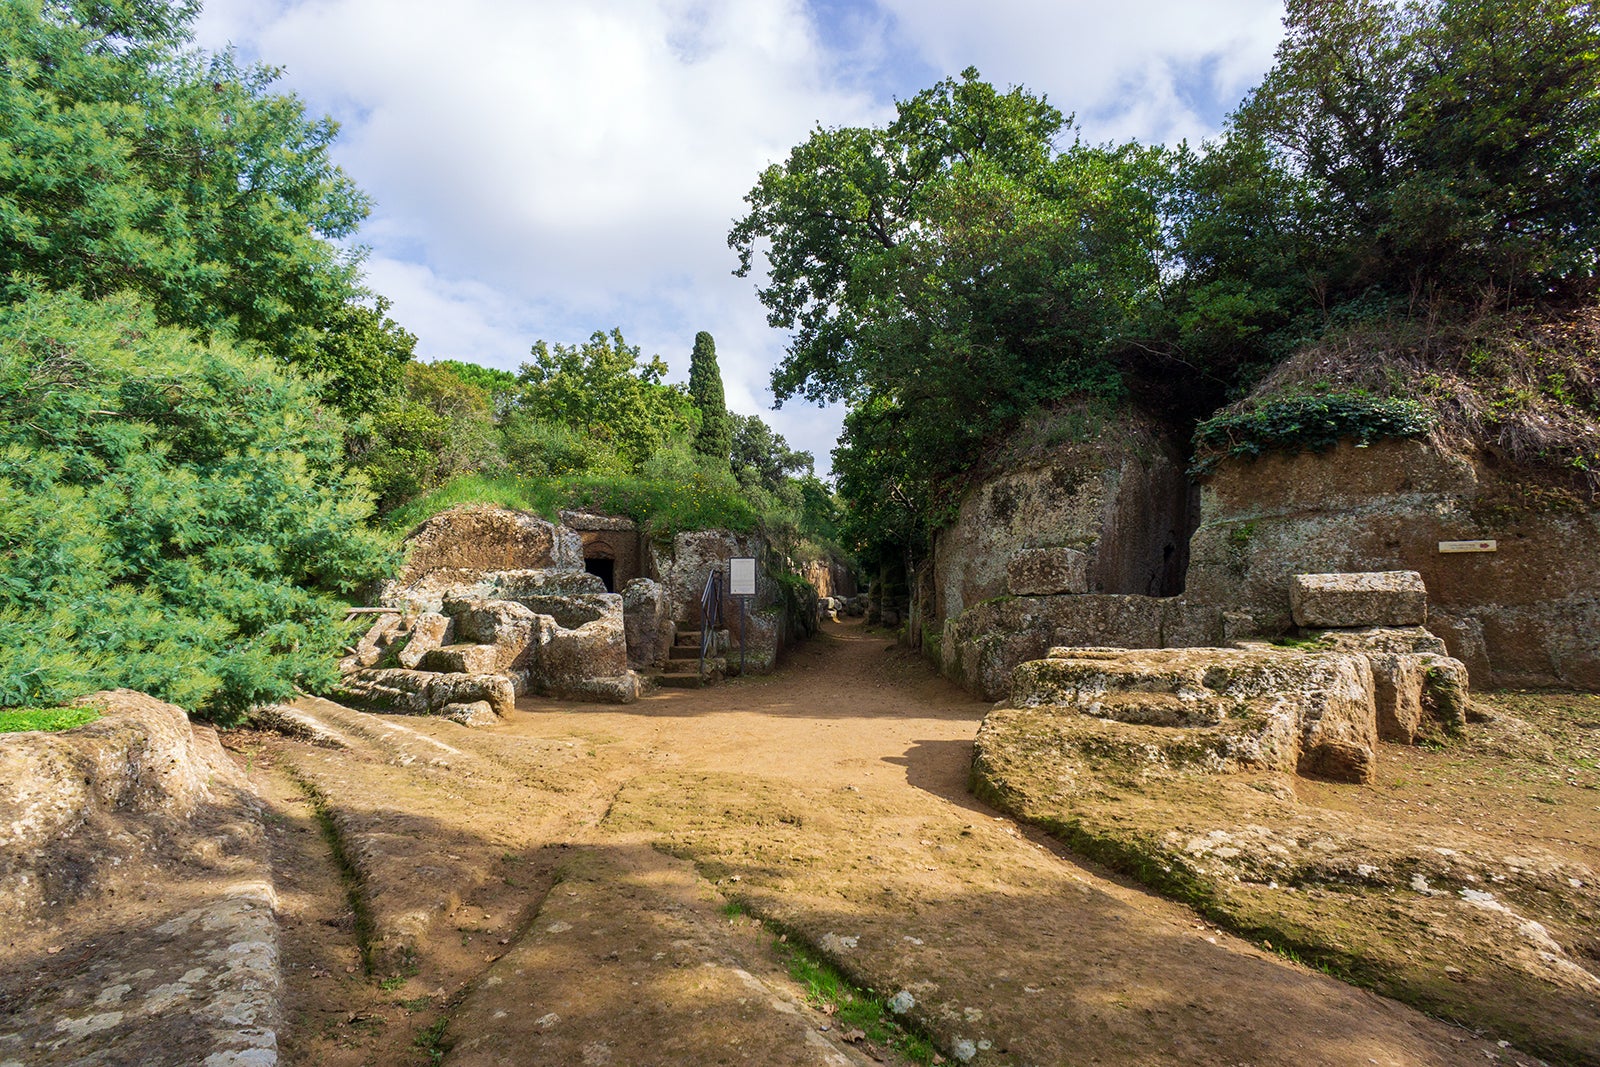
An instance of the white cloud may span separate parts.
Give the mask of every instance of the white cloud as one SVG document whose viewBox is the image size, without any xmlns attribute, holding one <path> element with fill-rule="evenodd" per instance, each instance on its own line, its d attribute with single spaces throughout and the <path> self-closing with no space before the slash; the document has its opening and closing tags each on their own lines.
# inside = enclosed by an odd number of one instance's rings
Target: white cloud
<svg viewBox="0 0 1600 1067">
<path fill-rule="evenodd" d="M 767 327 L 748 281 L 733 280 L 725 236 L 761 166 L 783 157 L 819 119 L 834 124 L 879 121 L 888 105 L 831 80 L 834 58 L 820 46 L 802 3 L 714 2 L 525 4 L 470 0 L 444 6 L 430 0 L 290 0 L 266 8 L 249 0 L 212 0 L 198 28 L 204 47 L 236 43 L 244 54 L 285 67 L 284 85 L 344 124 L 335 156 L 379 204 L 360 236 L 373 249 L 368 280 L 394 302 L 394 316 L 420 337 L 419 352 L 514 368 L 536 337 L 573 342 L 618 324 L 631 341 L 666 357 L 681 377 L 696 329 L 717 335 L 731 406 L 767 415 L 766 379 L 784 340 Z M 825 459 L 838 419 L 817 424 L 801 409 L 770 419 Z"/>
<path fill-rule="evenodd" d="M 1138 0 L 1115 7 L 994 0 L 982 9 L 957 0 L 882 0 L 830 6 L 829 25 L 819 26 L 803 0 L 455 0 L 210 0 L 198 25 L 199 42 L 212 50 L 234 42 L 243 54 L 285 68 L 283 85 L 344 125 L 334 157 L 378 203 L 360 238 L 372 248 L 368 280 L 394 302 L 393 316 L 420 337 L 419 353 L 515 369 L 535 338 L 575 342 L 612 325 L 684 376 L 695 331 L 716 336 L 730 408 L 761 415 L 827 469 L 840 415 L 794 402 L 774 413 L 766 381 L 786 339 L 768 327 L 750 281 L 733 278 L 725 236 L 760 168 L 785 156 L 815 126 L 881 122 L 893 112 L 885 85 L 947 71 L 974 64 L 997 83 L 1022 83 L 1081 115 L 1090 137 L 1163 139 L 1209 132 L 1208 121 L 1184 94 L 1236 97 L 1264 68 L 1276 39 L 1277 2 L 1237 0 L 1208 4 Z"/>
<path fill-rule="evenodd" d="M 1114 4 L 1080 1 L 992 0 L 980 6 L 960 0 L 880 0 L 897 15 L 898 31 L 938 68 L 951 75 L 972 64 L 996 84 L 1021 84 L 1046 95 L 1062 111 L 1075 112 L 1091 141 L 1137 137 L 1147 143 L 1197 140 L 1216 131 L 1215 102 L 1228 111 L 1267 68 L 1281 34 L 1282 0 L 1123 0 Z"/>
</svg>

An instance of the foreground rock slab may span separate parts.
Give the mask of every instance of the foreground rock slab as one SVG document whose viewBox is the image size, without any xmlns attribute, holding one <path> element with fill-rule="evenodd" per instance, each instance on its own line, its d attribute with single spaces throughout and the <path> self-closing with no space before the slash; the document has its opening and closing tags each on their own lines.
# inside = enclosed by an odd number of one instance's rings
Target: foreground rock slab
<svg viewBox="0 0 1600 1067">
<path fill-rule="evenodd" d="M 451 1021 L 460 1036 L 444 1062 L 450 1067 L 511 1067 L 522 1064 L 646 1063 L 669 1064 L 753 1063 L 777 1067 L 859 1067 L 874 1061 L 838 1039 L 839 1030 L 818 1028 L 816 1014 L 773 978 L 752 947 L 761 934 L 738 935 L 688 863 L 661 855 L 643 842 L 614 842 L 580 850 L 567 862 L 525 936 L 476 984 Z"/>
<path fill-rule="evenodd" d="M 121 689 L 84 698 L 106 712 L 97 722 L 57 734 L 26 733 L 0 736 L 0 776 L 9 786 L 0 800 L 0 850 L 4 903 L 0 927 L 0 1065 L 269 1066 L 276 1063 L 281 989 L 273 893 L 257 803 L 246 781 L 208 728 L 191 726 L 182 708 Z"/>
</svg>

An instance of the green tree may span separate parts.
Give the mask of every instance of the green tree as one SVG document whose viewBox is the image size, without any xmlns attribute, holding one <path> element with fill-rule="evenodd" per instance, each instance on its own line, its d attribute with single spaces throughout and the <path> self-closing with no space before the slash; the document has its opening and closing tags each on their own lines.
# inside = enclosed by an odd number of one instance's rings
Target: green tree
<svg viewBox="0 0 1600 1067">
<path fill-rule="evenodd" d="M 437 360 L 434 365 L 447 368 L 462 381 L 482 389 L 489 397 L 497 412 L 502 411 L 505 405 L 514 399 L 518 386 L 518 376 L 512 372 L 457 360 Z"/>
<path fill-rule="evenodd" d="M 563 425 L 615 452 L 633 471 L 673 437 L 695 433 L 699 416 L 685 390 L 661 383 L 668 366 L 658 355 L 643 363 L 639 347 L 626 344 L 620 329 L 608 333 L 597 331 L 580 347 L 538 341 L 531 347 L 532 361 L 523 364 L 518 377 L 523 386 L 516 406 L 540 421 Z"/>
<path fill-rule="evenodd" d="M 14 0 L 0 7 L 0 279 L 32 276 L 53 290 L 75 289 L 92 298 L 128 289 L 140 293 L 162 323 L 189 326 L 204 336 L 232 336 L 327 376 L 330 398 L 345 404 L 345 385 L 364 401 L 392 385 L 398 373 L 390 356 L 409 349 L 405 336 L 384 317 L 386 306 L 361 306 L 357 255 L 334 244 L 352 235 L 370 203 L 328 155 L 337 127 L 333 120 L 309 118 L 298 98 L 271 91 L 278 72 L 271 67 L 240 64 L 230 52 L 210 56 L 192 47 L 190 27 L 200 5 L 162 0 Z"/>
<path fill-rule="evenodd" d="M 813 476 L 814 459 L 810 452 L 791 449 L 783 436 L 777 433 L 760 417 L 731 414 L 729 418 L 732 429 L 729 449 L 732 471 L 743 486 L 760 488 L 770 493 L 779 493 L 789 481 L 796 478 Z"/>
<path fill-rule="evenodd" d="M 380 296 L 367 303 L 351 301 L 334 308 L 321 324 L 322 335 L 316 347 L 296 364 L 302 372 L 320 377 L 322 398 L 352 418 L 371 413 L 391 403 L 401 388 L 404 375 L 414 356 L 416 338 L 387 315 L 391 302 Z"/>
<path fill-rule="evenodd" d="M 700 415 L 700 427 L 695 440 L 695 449 L 703 455 L 719 459 L 729 457 L 733 437 L 730 417 L 725 404 L 724 390 L 716 355 L 714 338 L 708 332 L 700 331 L 696 335 L 691 355 L 688 389 L 689 395 Z"/>
<path fill-rule="evenodd" d="M 769 282 L 758 290 L 772 325 L 792 331 L 786 355 L 772 376 L 776 397 L 848 402 L 853 407 L 835 462 L 841 494 L 867 516 L 866 527 L 886 537 L 910 536 L 904 516 L 929 512 L 950 475 L 970 463 L 985 438 L 1044 400 L 1076 392 L 1120 393 L 1117 347 L 1127 327 L 1159 291 L 1163 204 L 1170 173 L 1164 152 L 1135 146 L 1055 145 L 1072 123 L 1044 100 L 1018 88 L 1002 94 L 969 70 L 897 105 L 897 119 L 884 128 L 818 129 L 781 164 L 767 168 L 746 198 L 751 210 L 729 233 L 743 275 L 753 268 L 756 249 L 765 244 Z"/>
<path fill-rule="evenodd" d="M 393 546 L 365 526 L 372 504 L 360 479 L 345 472 L 341 423 L 297 376 L 221 342 L 197 343 L 187 332 L 161 326 L 129 296 L 90 302 L 74 294 L 31 293 L 0 311 L 0 706 L 57 702 L 100 687 L 138 688 L 218 718 L 230 719 L 254 703 L 290 698 L 296 685 L 319 686 L 334 680 L 336 654 L 346 638 L 339 598 L 388 572 L 395 562 Z"/>
<path fill-rule="evenodd" d="M 1273 147 L 1282 166 L 1307 184 L 1319 218 L 1313 237 L 1335 252 L 1327 282 L 1337 300 L 1373 287 L 1408 301 L 1436 289 L 1458 291 L 1490 286 L 1531 294 L 1596 272 L 1600 231 L 1600 10 L 1583 0 L 1290 0 L 1275 65 L 1232 120 L 1235 130 Z"/>
<path fill-rule="evenodd" d="M 489 395 L 480 387 L 464 380 L 446 363 L 410 363 L 404 369 L 401 393 L 372 414 L 370 434 L 352 437 L 352 463 L 365 472 L 378 498 L 380 511 L 387 512 L 461 474 L 495 472 L 504 466 Z"/>
</svg>

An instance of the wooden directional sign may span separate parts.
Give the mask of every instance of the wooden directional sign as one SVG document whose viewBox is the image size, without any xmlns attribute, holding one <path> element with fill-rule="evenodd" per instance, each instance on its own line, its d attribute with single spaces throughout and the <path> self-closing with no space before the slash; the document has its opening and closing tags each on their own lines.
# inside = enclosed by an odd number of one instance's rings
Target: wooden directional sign
<svg viewBox="0 0 1600 1067">
<path fill-rule="evenodd" d="M 733 596 L 756 596 L 756 559 L 736 557 L 729 560 L 729 594 Z"/>
<path fill-rule="evenodd" d="M 1485 540 L 1441 541 L 1438 545 L 1438 551 L 1442 554 L 1477 553 L 1492 553 L 1497 551 L 1497 541 L 1492 539 Z"/>
</svg>

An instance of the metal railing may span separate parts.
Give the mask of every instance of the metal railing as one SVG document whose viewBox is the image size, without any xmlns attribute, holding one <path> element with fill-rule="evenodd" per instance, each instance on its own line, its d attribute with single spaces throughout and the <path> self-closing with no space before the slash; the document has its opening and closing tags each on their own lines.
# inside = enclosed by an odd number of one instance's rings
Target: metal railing
<svg viewBox="0 0 1600 1067">
<path fill-rule="evenodd" d="M 708 651 L 715 640 L 715 631 L 721 628 L 724 581 L 721 571 L 714 566 L 709 573 L 701 598 L 701 630 L 699 664 L 699 675 L 703 678 L 705 674 L 705 663 Z"/>
</svg>

